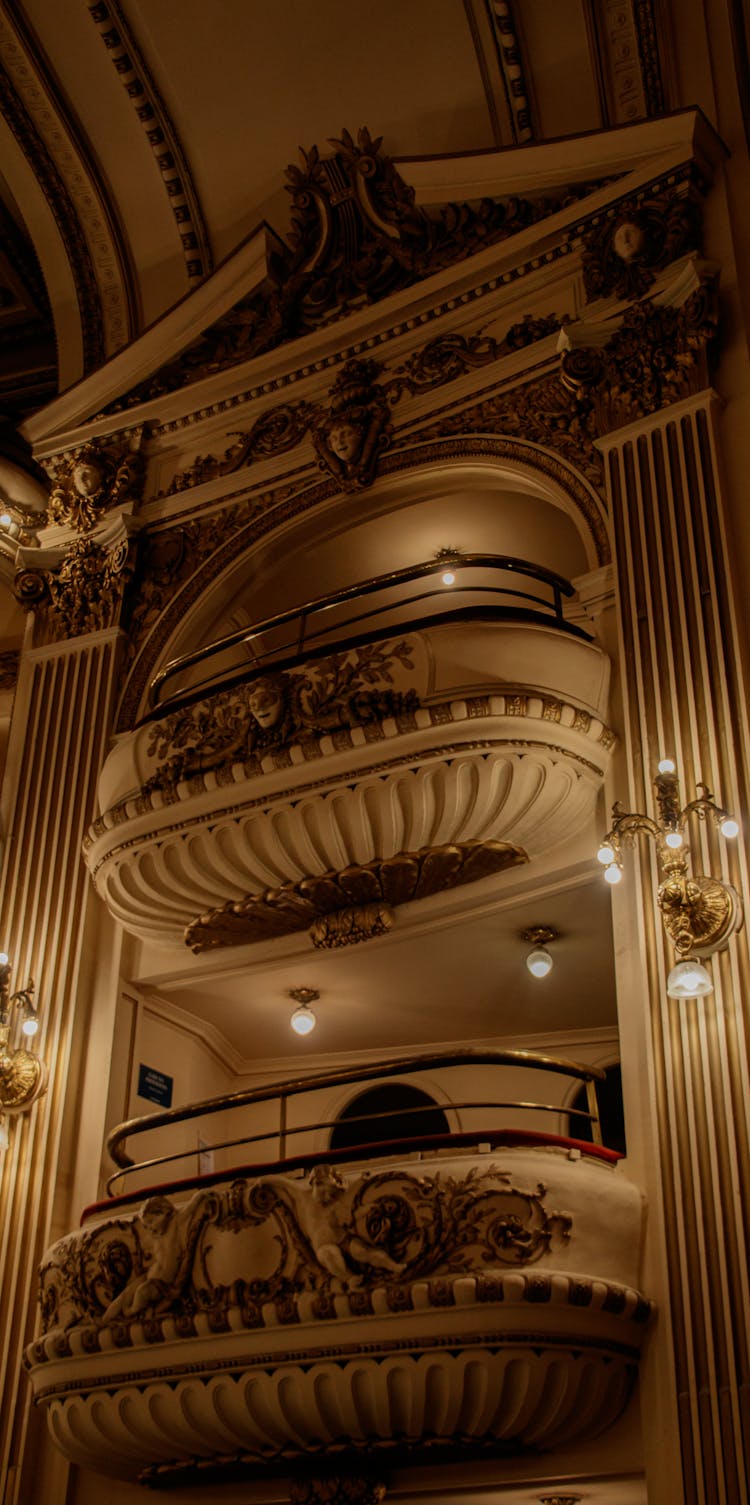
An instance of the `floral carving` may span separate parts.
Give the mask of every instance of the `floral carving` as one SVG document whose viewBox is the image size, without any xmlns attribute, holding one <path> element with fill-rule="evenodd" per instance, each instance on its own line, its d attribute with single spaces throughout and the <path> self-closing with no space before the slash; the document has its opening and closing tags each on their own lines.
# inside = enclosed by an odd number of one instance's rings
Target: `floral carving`
<svg viewBox="0 0 750 1505">
<path fill-rule="evenodd" d="M 247 762 L 311 736 L 369 723 L 387 715 L 403 714 L 417 705 L 415 692 L 397 692 L 391 688 L 395 664 L 409 671 L 413 666 L 407 641 L 372 644 L 329 655 L 303 668 L 285 673 L 270 673 L 221 692 L 194 705 L 171 712 L 153 725 L 147 754 L 160 760 L 160 765 L 144 787 L 172 790 L 180 780 L 235 762 Z"/>
<path fill-rule="evenodd" d="M 52 483 L 48 514 L 50 520 L 70 526 L 80 533 L 93 529 L 104 513 L 114 507 L 136 503 L 141 495 L 144 468 L 140 448 L 141 432 L 124 440 L 90 443 L 43 461 Z"/>
<path fill-rule="evenodd" d="M 645 300 L 627 309 L 621 324 L 605 347 L 578 346 L 565 352 L 562 359 L 562 380 L 590 409 L 600 435 L 649 415 L 704 388 L 709 383 L 710 363 L 718 325 L 718 311 L 715 280 L 707 279 L 678 309 Z"/>
<path fill-rule="evenodd" d="M 395 1168 L 345 1179 L 334 1167 L 316 1165 L 306 1181 L 274 1175 L 255 1180 L 236 1180 L 227 1190 L 198 1191 L 181 1207 L 162 1195 L 150 1197 L 136 1217 L 111 1219 L 59 1241 L 48 1253 L 41 1270 L 40 1302 L 45 1333 L 84 1325 L 109 1326 L 126 1342 L 128 1324 L 170 1313 L 180 1322 L 207 1311 L 215 1330 L 222 1330 L 229 1307 L 255 1308 L 273 1300 L 296 1321 L 296 1297 L 310 1291 L 321 1301 L 326 1291 L 363 1288 L 386 1282 L 397 1306 L 408 1297 L 408 1283 L 430 1277 L 529 1266 L 547 1254 L 555 1237 L 567 1242 L 571 1234 L 571 1216 L 546 1210 L 544 1185 L 528 1189 L 515 1186 L 509 1173 L 491 1164 L 486 1170 L 471 1169 L 465 1176 L 416 1175 Z M 226 1285 L 226 1254 L 238 1233 L 243 1233 L 243 1273 Z M 444 1281 L 435 1282 L 437 1304 L 445 1304 Z"/>
<path fill-rule="evenodd" d="M 423 431 L 420 437 L 480 434 L 500 434 L 518 438 L 557 451 L 595 486 L 602 484 L 602 461 L 593 443 L 597 433 L 592 401 L 587 393 L 577 390 L 575 394 L 559 375 L 555 373 L 493 395 L 468 410 L 442 417 L 432 429 Z"/>
<path fill-rule="evenodd" d="M 66 551 L 58 570 L 24 569 L 15 576 L 14 593 L 24 607 L 42 611 L 52 639 L 71 637 L 102 630 L 114 625 L 121 606 L 125 587 L 133 562 L 128 540 L 120 540 L 109 550 L 87 536 L 75 540 Z"/>
</svg>

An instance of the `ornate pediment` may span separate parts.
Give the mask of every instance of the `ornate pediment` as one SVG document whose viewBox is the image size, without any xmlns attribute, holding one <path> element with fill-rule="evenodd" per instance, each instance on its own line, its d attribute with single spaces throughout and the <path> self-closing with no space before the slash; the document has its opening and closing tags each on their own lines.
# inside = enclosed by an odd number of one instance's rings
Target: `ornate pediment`
<svg viewBox="0 0 750 1505">
<path fill-rule="evenodd" d="M 193 341 L 190 347 L 112 405 L 111 412 L 143 402 L 225 369 L 313 331 L 459 261 L 538 222 L 599 185 L 578 185 L 531 197 L 486 197 L 474 203 L 451 203 L 429 211 L 415 202 L 415 193 L 367 129 L 361 127 L 355 140 L 348 131 L 330 142 L 334 152 L 323 157 L 316 146 L 301 154 L 301 165 L 288 166 L 286 187 L 292 199 L 291 228 L 285 241 L 277 240 L 268 257 L 266 278 Z"/>
</svg>

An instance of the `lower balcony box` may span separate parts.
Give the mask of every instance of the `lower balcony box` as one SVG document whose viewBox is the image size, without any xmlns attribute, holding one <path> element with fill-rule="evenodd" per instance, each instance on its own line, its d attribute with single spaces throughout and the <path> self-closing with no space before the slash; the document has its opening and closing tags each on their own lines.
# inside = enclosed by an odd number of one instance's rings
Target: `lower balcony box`
<svg viewBox="0 0 750 1505">
<path fill-rule="evenodd" d="M 380 1161 L 369 1169 L 318 1164 L 308 1173 L 230 1179 L 181 1199 L 149 1196 L 138 1212 L 117 1209 L 61 1240 L 47 1254 L 41 1273 L 44 1334 L 26 1352 L 33 1385 L 58 1446 L 72 1460 L 101 1472 L 165 1482 L 182 1468 L 284 1460 L 332 1452 L 431 1455 L 439 1448 L 482 1445 L 516 1451 L 555 1448 L 590 1438 L 618 1418 L 632 1390 L 649 1303 L 636 1289 L 642 1220 L 641 1196 L 616 1164 L 551 1145 Z"/>
</svg>

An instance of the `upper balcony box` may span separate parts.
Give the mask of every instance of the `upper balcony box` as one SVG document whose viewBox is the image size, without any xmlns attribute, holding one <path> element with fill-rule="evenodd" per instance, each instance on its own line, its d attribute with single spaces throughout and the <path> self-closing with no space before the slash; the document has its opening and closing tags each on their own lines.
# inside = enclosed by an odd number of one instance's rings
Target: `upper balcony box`
<svg viewBox="0 0 750 1505">
<path fill-rule="evenodd" d="M 489 555 L 481 558 L 482 587 L 446 592 L 443 566 L 421 565 L 420 590 L 384 607 L 369 598 L 369 582 L 191 654 L 160 676 L 150 717 L 117 744 L 103 768 L 99 789 L 101 815 L 88 835 L 86 856 L 98 888 L 113 915 L 135 934 L 160 940 L 185 939 L 196 949 L 263 939 L 308 928 L 316 945 L 341 945 L 387 929 L 395 906 L 482 878 L 546 854 L 587 827 L 603 780 L 613 739 L 605 723 L 609 663 L 599 647 L 563 618 L 561 598 L 572 589 L 548 571 Z M 423 586 L 440 569 L 440 599 Z"/>
</svg>

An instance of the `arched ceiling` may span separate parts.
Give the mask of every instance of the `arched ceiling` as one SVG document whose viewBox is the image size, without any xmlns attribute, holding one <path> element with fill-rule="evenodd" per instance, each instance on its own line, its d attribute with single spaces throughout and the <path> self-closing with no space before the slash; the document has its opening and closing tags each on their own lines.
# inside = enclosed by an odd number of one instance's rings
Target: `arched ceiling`
<svg viewBox="0 0 750 1505">
<path fill-rule="evenodd" d="M 587 0 L 388 0 L 211 0 L 68 0 L 63 9 L 47 0 L 0 0 L 0 135 L 4 176 L 0 183 L 0 319 L 0 401 L 23 417 L 51 395 L 55 327 L 61 389 L 101 363 L 194 288 L 265 219 L 283 236 L 289 225 L 284 174 L 298 147 L 328 151 L 329 139 L 365 124 L 384 139 L 384 151 L 407 166 L 408 159 L 481 153 L 643 118 L 664 108 L 651 5 L 622 4 L 614 19 L 596 18 Z M 15 319 L 16 383 L 2 356 Z"/>
</svg>

